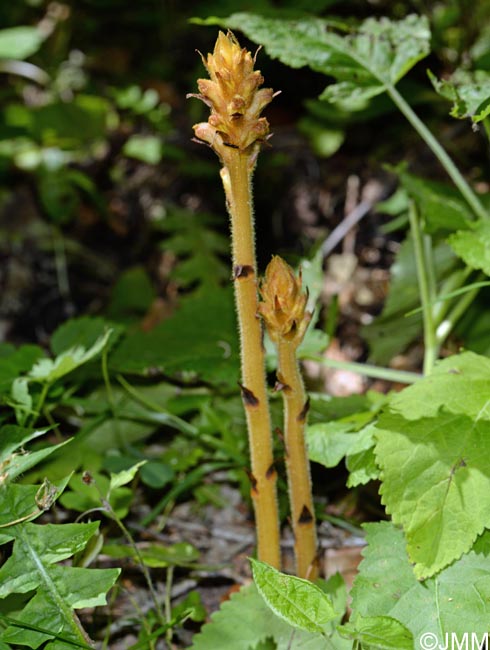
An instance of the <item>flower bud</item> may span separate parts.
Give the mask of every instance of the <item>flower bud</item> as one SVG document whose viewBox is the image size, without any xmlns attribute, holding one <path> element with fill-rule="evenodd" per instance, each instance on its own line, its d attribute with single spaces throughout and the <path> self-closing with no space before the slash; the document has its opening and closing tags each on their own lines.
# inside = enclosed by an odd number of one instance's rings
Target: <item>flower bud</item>
<svg viewBox="0 0 490 650">
<path fill-rule="evenodd" d="M 292 268 L 279 256 L 274 256 L 266 269 L 265 276 L 259 290 L 263 301 L 259 304 L 259 312 L 263 318 L 270 337 L 276 343 L 282 340 L 288 340 L 296 346 L 301 343 L 312 315 L 306 311 L 307 293 L 302 291 L 302 276 L 296 277 Z"/>
<path fill-rule="evenodd" d="M 225 152 L 225 147 L 229 147 L 252 154 L 262 142 L 269 137 L 269 125 L 266 118 L 260 117 L 261 110 L 272 100 L 274 93 L 272 89 L 258 89 L 264 81 L 260 72 L 254 69 L 255 58 L 245 48 L 241 48 L 233 34 L 220 32 L 216 42 L 213 54 L 208 54 L 203 61 L 211 79 L 198 79 L 199 94 L 191 94 L 187 97 L 197 97 L 212 109 L 208 124 L 210 129 L 205 129 L 203 123 L 193 126 L 196 137 L 210 144 L 221 157 Z"/>
</svg>

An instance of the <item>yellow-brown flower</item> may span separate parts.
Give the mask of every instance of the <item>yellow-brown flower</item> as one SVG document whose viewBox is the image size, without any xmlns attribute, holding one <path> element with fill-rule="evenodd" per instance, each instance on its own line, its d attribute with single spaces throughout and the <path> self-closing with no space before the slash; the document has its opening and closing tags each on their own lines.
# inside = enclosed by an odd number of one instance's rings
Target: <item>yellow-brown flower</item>
<svg viewBox="0 0 490 650">
<path fill-rule="evenodd" d="M 260 290 L 262 301 L 259 305 L 259 312 L 263 318 L 271 340 L 277 342 L 283 339 L 297 345 L 302 341 L 312 314 L 306 311 L 307 293 L 302 291 L 302 281 L 301 274 L 297 278 L 292 268 L 279 256 L 274 256 L 266 268 L 265 277 L 261 285 Z"/>
<path fill-rule="evenodd" d="M 246 49 L 241 47 L 233 34 L 220 32 L 216 42 L 213 54 L 209 54 L 203 61 L 211 79 L 198 79 L 199 94 L 191 94 L 187 97 L 198 97 L 212 109 L 208 122 L 196 124 L 193 128 L 196 136 L 211 145 L 220 156 L 226 146 L 238 149 L 243 152 L 255 149 L 254 145 L 265 140 L 269 133 L 269 125 L 266 118 L 260 117 L 261 110 L 272 100 L 274 93 L 272 89 L 259 89 L 264 80 L 260 72 L 254 69 L 255 58 Z"/>
</svg>

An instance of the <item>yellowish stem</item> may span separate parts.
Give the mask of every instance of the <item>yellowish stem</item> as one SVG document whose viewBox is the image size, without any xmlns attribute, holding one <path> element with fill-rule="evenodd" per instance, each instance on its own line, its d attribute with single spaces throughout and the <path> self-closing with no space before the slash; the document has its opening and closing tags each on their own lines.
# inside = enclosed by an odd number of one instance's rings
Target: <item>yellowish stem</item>
<svg viewBox="0 0 490 650">
<path fill-rule="evenodd" d="M 296 346 L 292 341 L 282 338 L 277 341 L 278 353 L 278 378 L 282 388 L 284 403 L 284 429 L 286 452 L 286 461 L 292 522 L 295 541 L 296 572 L 298 576 L 312 580 L 318 576 L 316 530 L 312 497 L 310 468 L 305 441 L 304 432 L 308 408 L 308 402 L 296 356 Z"/>
<path fill-rule="evenodd" d="M 276 472 L 274 466 L 271 425 L 266 384 L 262 326 L 258 314 L 258 304 L 254 230 L 252 209 L 251 178 L 254 169 L 251 155 L 230 147 L 223 158 L 224 166 L 221 172 L 231 219 L 233 266 L 236 305 L 239 325 L 241 352 L 242 393 L 248 428 L 252 476 L 252 494 L 256 521 L 258 558 L 276 568 L 280 568 L 279 517 L 276 490 Z"/>
</svg>

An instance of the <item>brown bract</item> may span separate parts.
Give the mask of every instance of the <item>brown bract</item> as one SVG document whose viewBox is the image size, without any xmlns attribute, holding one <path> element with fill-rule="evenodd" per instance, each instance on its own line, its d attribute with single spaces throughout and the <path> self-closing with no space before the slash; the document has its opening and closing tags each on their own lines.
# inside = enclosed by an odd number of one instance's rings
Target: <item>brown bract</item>
<svg viewBox="0 0 490 650">
<path fill-rule="evenodd" d="M 272 89 L 259 89 L 264 80 L 260 72 L 254 69 L 255 58 L 245 48 L 241 48 L 233 34 L 220 32 L 217 39 L 213 54 L 208 54 L 207 59 L 202 58 L 211 79 L 198 79 L 199 94 L 191 94 L 187 97 L 198 97 L 211 108 L 211 114 L 207 122 L 197 124 L 193 126 L 196 137 L 206 142 L 222 157 L 226 147 L 234 148 L 244 152 L 254 153 L 257 146 L 269 136 L 269 124 L 265 117 L 260 117 L 261 110 L 272 100 L 274 93 Z"/>
<path fill-rule="evenodd" d="M 282 340 L 288 341 L 295 345 L 299 345 L 303 338 L 311 317 L 311 313 L 306 311 L 307 293 L 302 291 L 302 276 L 296 277 L 292 268 L 279 256 L 274 256 L 266 269 L 265 276 L 260 288 L 262 301 L 259 305 L 259 312 L 263 318 L 271 339 L 275 342 Z"/>
</svg>

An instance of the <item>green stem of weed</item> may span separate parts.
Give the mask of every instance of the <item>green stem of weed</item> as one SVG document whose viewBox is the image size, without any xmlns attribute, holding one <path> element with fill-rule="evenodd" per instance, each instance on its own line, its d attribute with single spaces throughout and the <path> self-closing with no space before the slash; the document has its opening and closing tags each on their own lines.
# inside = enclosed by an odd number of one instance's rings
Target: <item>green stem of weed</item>
<svg viewBox="0 0 490 650">
<path fill-rule="evenodd" d="M 29 422 L 25 424 L 28 427 L 34 427 L 38 419 L 42 412 L 51 384 L 50 382 L 44 382 L 35 408 L 31 418 L 29 418 Z"/>
<path fill-rule="evenodd" d="M 487 219 L 489 215 L 477 196 L 445 150 L 424 123 L 420 119 L 407 102 L 394 86 L 387 85 L 386 90 L 394 103 L 426 143 L 440 162 L 464 198 L 475 214 L 481 219 Z"/>
<path fill-rule="evenodd" d="M 135 542 L 130 532 L 116 513 L 107 499 L 100 495 L 104 508 L 123 533 L 134 552 L 150 592 L 151 596 L 160 625 L 165 625 L 166 622 L 165 617 L 158 599 L 158 596 L 154 588 L 149 571 Z"/>
<path fill-rule="evenodd" d="M 167 569 L 166 582 L 165 597 L 164 601 L 165 605 L 165 609 L 166 621 L 168 625 L 172 619 L 171 598 L 171 593 L 173 581 L 174 570 L 174 566 L 168 566 Z M 173 633 L 171 627 L 169 627 L 166 633 L 166 639 L 169 646 L 171 645 L 172 637 Z"/>
<path fill-rule="evenodd" d="M 480 290 L 480 287 L 477 287 L 464 294 L 460 298 L 449 312 L 446 318 L 444 318 L 437 327 L 435 333 L 436 341 L 439 346 L 444 342 L 461 317 L 472 303 Z"/>
<path fill-rule="evenodd" d="M 345 370 L 372 378 L 393 382 L 407 384 L 412 384 L 421 379 L 422 375 L 417 373 L 374 366 L 374 365 L 355 362 L 346 362 L 315 355 L 301 355 L 302 359 L 314 361 L 331 368 Z"/>
<path fill-rule="evenodd" d="M 423 317 L 424 337 L 424 358 L 423 369 L 424 375 L 428 375 L 432 370 L 436 360 L 438 352 L 438 346 L 435 334 L 435 327 L 432 309 L 433 289 L 431 286 L 431 277 L 428 266 L 424 248 L 424 239 L 419 220 L 417 210 L 413 202 L 409 205 L 409 219 L 414 248 L 417 272 Z"/>
</svg>

